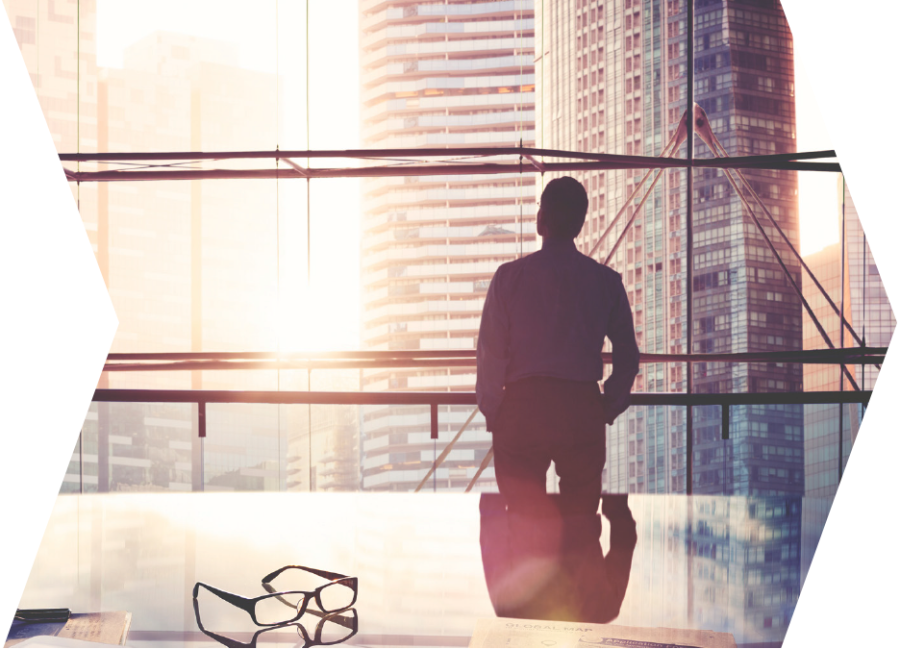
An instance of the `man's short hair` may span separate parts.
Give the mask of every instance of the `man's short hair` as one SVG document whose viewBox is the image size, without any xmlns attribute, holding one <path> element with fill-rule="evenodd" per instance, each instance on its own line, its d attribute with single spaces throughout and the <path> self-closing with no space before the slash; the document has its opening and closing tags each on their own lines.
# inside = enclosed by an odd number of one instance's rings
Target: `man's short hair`
<svg viewBox="0 0 900 649">
<path fill-rule="evenodd" d="M 583 227 L 588 206 L 588 199 L 586 191 L 582 184 L 572 177 L 564 176 L 550 181 L 546 186 L 541 196 L 540 205 L 545 232 L 545 236 L 553 238 L 575 238 Z"/>
</svg>

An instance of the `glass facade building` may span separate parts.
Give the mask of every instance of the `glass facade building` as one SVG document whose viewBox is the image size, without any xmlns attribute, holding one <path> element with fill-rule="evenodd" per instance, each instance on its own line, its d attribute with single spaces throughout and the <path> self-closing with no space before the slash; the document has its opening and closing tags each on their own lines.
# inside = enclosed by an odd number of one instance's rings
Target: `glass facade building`
<svg viewBox="0 0 900 649">
<path fill-rule="evenodd" d="M 876 265 L 851 194 L 843 176 L 838 176 L 837 182 L 838 202 L 845 220 L 844 233 L 849 281 L 849 299 L 857 315 L 858 328 L 854 325 L 856 332 L 869 347 L 888 347 L 896 325 L 896 318 L 891 308 L 880 273 Z M 880 369 L 874 365 L 867 365 L 864 374 L 862 365 L 856 369 L 861 388 L 872 390 Z M 850 346 L 855 344 L 845 332 L 845 345 Z"/>
<path fill-rule="evenodd" d="M 806 496 L 834 498 L 839 481 L 839 464 L 844 467 L 859 430 L 861 411 L 858 404 L 848 404 L 842 407 L 838 405 L 804 405 L 804 475 Z M 840 244 L 833 244 L 818 252 L 805 256 L 804 260 L 834 303 L 840 308 L 842 271 L 841 266 Z M 840 339 L 840 318 L 817 289 L 805 271 L 803 277 L 804 293 L 818 320 L 836 345 Z M 805 365 L 804 370 L 804 388 L 808 391 L 822 391 L 853 390 L 852 386 L 845 377 L 841 386 L 841 366 L 819 365 Z M 850 277 L 845 249 L 844 266 L 844 318 L 855 330 L 858 324 L 850 295 Z M 803 314 L 804 349 L 823 349 L 825 345 L 811 318 Z M 861 378 L 858 366 L 849 366 L 848 371 L 859 384 Z M 847 346 L 851 346 L 848 333 L 845 332 Z M 839 445 L 841 449 L 840 461 L 838 457 Z"/>
<path fill-rule="evenodd" d="M 497 266 L 536 249 L 534 184 L 530 175 L 508 174 L 377 178 L 364 181 L 362 234 L 363 348 L 369 350 L 473 350 L 486 291 Z M 445 148 L 487 146 L 534 146 L 534 14 L 532 1 L 419 3 L 413 0 L 360 0 L 360 51 L 362 143 L 365 148 Z M 368 490 L 412 490 L 424 476 L 435 457 L 467 419 L 472 408 L 442 407 L 438 444 L 431 440 L 428 408 L 375 406 L 362 409 L 362 488 Z M 364 390 L 475 390 L 474 369 L 434 370 L 365 370 L 362 378 Z M 477 415 L 438 472 L 428 489 L 462 489 L 468 484 L 492 444 L 481 415 Z M 486 469 L 478 488 L 493 488 L 493 468 Z"/>
<path fill-rule="evenodd" d="M 622 274 L 631 301 L 640 350 L 646 353 L 694 353 L 797 350 L 801 341 L 800 303 L 722 170 L 695 170 L 693 190 L 693 350 L 687 350 L 685 172 L 665 171 L 608 264 Z M 538 147 L 630 155 L 662 156 L 686 108 L 686 5 L 682 1 L 542 2 L 537 9 Z M 795 152 L 792 39 L 778 2 L 695 2 L 694 101 L 706 111 L 712 129 L 730 156 Z M 732 407 L 730 441 L 721 440 L 720 408 L 694 408 L 693 493 L 801 494 L 803 489 L 802 410 L 799 406 Z M 686 414 L 683 408 L 632 408 L 609 428 L 605 489 L 615 492 L 677 492 L 686 490 Z M 577 174 L 588 190 L 591 208 L 578 245 L 603 262 L 623 231 L 647 185 L 630 204 L 625 203 L 646 172 L 638 169 Z M 801 369 L 794 365 L 701 363 L 694 365 L 694 392 L 754 392 L 802 390 Z M 795 246 L 798 242 L 797 184 L 795 172 L 745 170 L 746 177 Z M 688 387 L 683 364 L 643 364 L 634 390 L 683 392 Z M 783 243 L 767 228 L 790 272 L 799 279 L 799 266 Z M 696 138 L 695 158 L 715 157 Z M 625 211 L 605 240 L 600 238 L 623 206 Z"/>
<path fill-rule="evenodd" d="M 839 232 L 843 220 L 843 269 L 841 263 L 841 242 L 831 245 L 818 252 L 805 256 L 804 260 L 837 306 L 843 308 L 846 321 L 869 347 L 888 347 L 896 321 L 849 190 L 842 176 L 837 177 L 837 213 L 833 222 Z M 840 478 L 860 429 L 864 410 L 859 404 L 848 404 L 842 408 L 837 405 L 808 405 L 804 407 L 805 425 L 804 434 L 806 495 L 833 498 L 836 493 Z M 846 329 L 841 337 L 839 317 L 816 289 L 808 275 L 803 273 L 804 292 L 817 317 L 836 346 L 855 347 L 857 343 Z M 836 366 L 808 365 L 804 369 L 804 386 L 806 390 L 854 390 L 852 384 L 844 377 L 842 386 L 840 368 Z M 857 365 L 846 368 L 861 390 L 871 390 L 880 370 L 876 365 Z M 804 313 L 804 349 L 822 349 L 824 345 L 810 318 Z"/>
</svg>

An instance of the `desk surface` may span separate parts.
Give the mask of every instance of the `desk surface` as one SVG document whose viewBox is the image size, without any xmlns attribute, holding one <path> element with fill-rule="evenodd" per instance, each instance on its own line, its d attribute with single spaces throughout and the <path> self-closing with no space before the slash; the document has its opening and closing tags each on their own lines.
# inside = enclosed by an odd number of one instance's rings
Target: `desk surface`
<svg viewBox="0 0 900 649">
<path fill-rule="evenodd" d="M 300 564 L 359 577 L 359 632 L 348 644 L 403 646 L 467 646 L 477 619 L 495 617 L 485 582 L 479 538 L 479 494 L 279 493 L 121 494 L 59 496 L 19 607 L 26 608 L 67 607 L 76 611 L 132 611 L 129 646 L 221 646 L 197 630 L 191 590 L 198 580 L 251 598 L 263 594 L 260 578 L 283 565 Z M 778 645 L 783 638 L 828 512 L 829 501 L 791 497 L 752 498 L 715 496 L 633 495 L 628 500 L 639 532 L 627 590 L 616 625 L 700 629 L 733 633 L 738 644 Z M 203 612 L 204 626 L 224 633 L 252 631 L 230 611 L 210 605 Z M 300 638 L 282 634 L 276 640 L 292 647 Z M 601 546 L 609 548 L 608 524 L 601 537 Z"/>
</svg>

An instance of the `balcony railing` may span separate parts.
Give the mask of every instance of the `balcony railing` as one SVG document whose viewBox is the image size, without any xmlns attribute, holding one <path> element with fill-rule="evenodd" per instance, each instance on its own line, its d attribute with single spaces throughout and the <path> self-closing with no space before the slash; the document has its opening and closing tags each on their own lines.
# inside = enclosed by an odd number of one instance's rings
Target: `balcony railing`
<svg viewBox="0 0 900 649">
<path fill-rule="evenodd" d="M 96 389 L 94 402 L 193 404 L 197 405 L 195 429 L 200 438 L 207 438 L 207 404 L 240 404 L 370 406 L 428 406 L 430 410 L 430 438 L 435 441 L 435 458 L 426 479 L 433 474 L 477 412 L 475 393 L 470 391 L 322 391 L 300 390 L 116 389 Z M 475 368 L 475 352 L 470 350 L 432 351 L 283 353 L 259 352 L 191 353 L 144 353 L 110 354 L 104 369 L 109 372 L 260 370 L 354 370 L 452 368 Z M 872 390 L 728 393 L 643 392 L 631 394 L 631 406 L 682 407 L 716 406 L 720 408 L 721 440 L 731 438 L 731 407 L 758 405 L 868 404 Z M 853 348 L 774 352 L 714 354 L 641 354 L 640 363 L 686 363 L 689 367 L 698 362 L 827 364 L 840 366 L 881 364 L 887 348 Z M 437 456 L 440 406 L 467 406 L 476 408 L 444 452 Z M 686 469 L 686 492 L 693 493 L 693 434 L 687 434 L 685 447 Z M 838 436 L 838 458 L 841 465 L 843 435 Z M 489 462 L 488 456 L 470 484 L 470 488 Z M 611 363 L 611 353 L 603 353 L 604 362 Z M 843 433 L 843 420 L 841 416 L 838 430 Z"/>
</svg>

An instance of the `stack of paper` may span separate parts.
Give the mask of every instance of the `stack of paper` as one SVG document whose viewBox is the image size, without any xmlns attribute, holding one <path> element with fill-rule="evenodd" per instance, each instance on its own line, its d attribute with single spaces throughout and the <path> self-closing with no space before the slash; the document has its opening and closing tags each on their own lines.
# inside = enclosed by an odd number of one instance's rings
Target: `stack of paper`
<svg viewBox="0 0 900 649">
<path fill-rule="evenodd" d="M 733 634 L 709 631 L 660 628 L 649 628 L 505 618 L 478 619 L 469 647 L 597 647 L 630 648 L 697 647 L 736 647 Z"/>
</svg>

